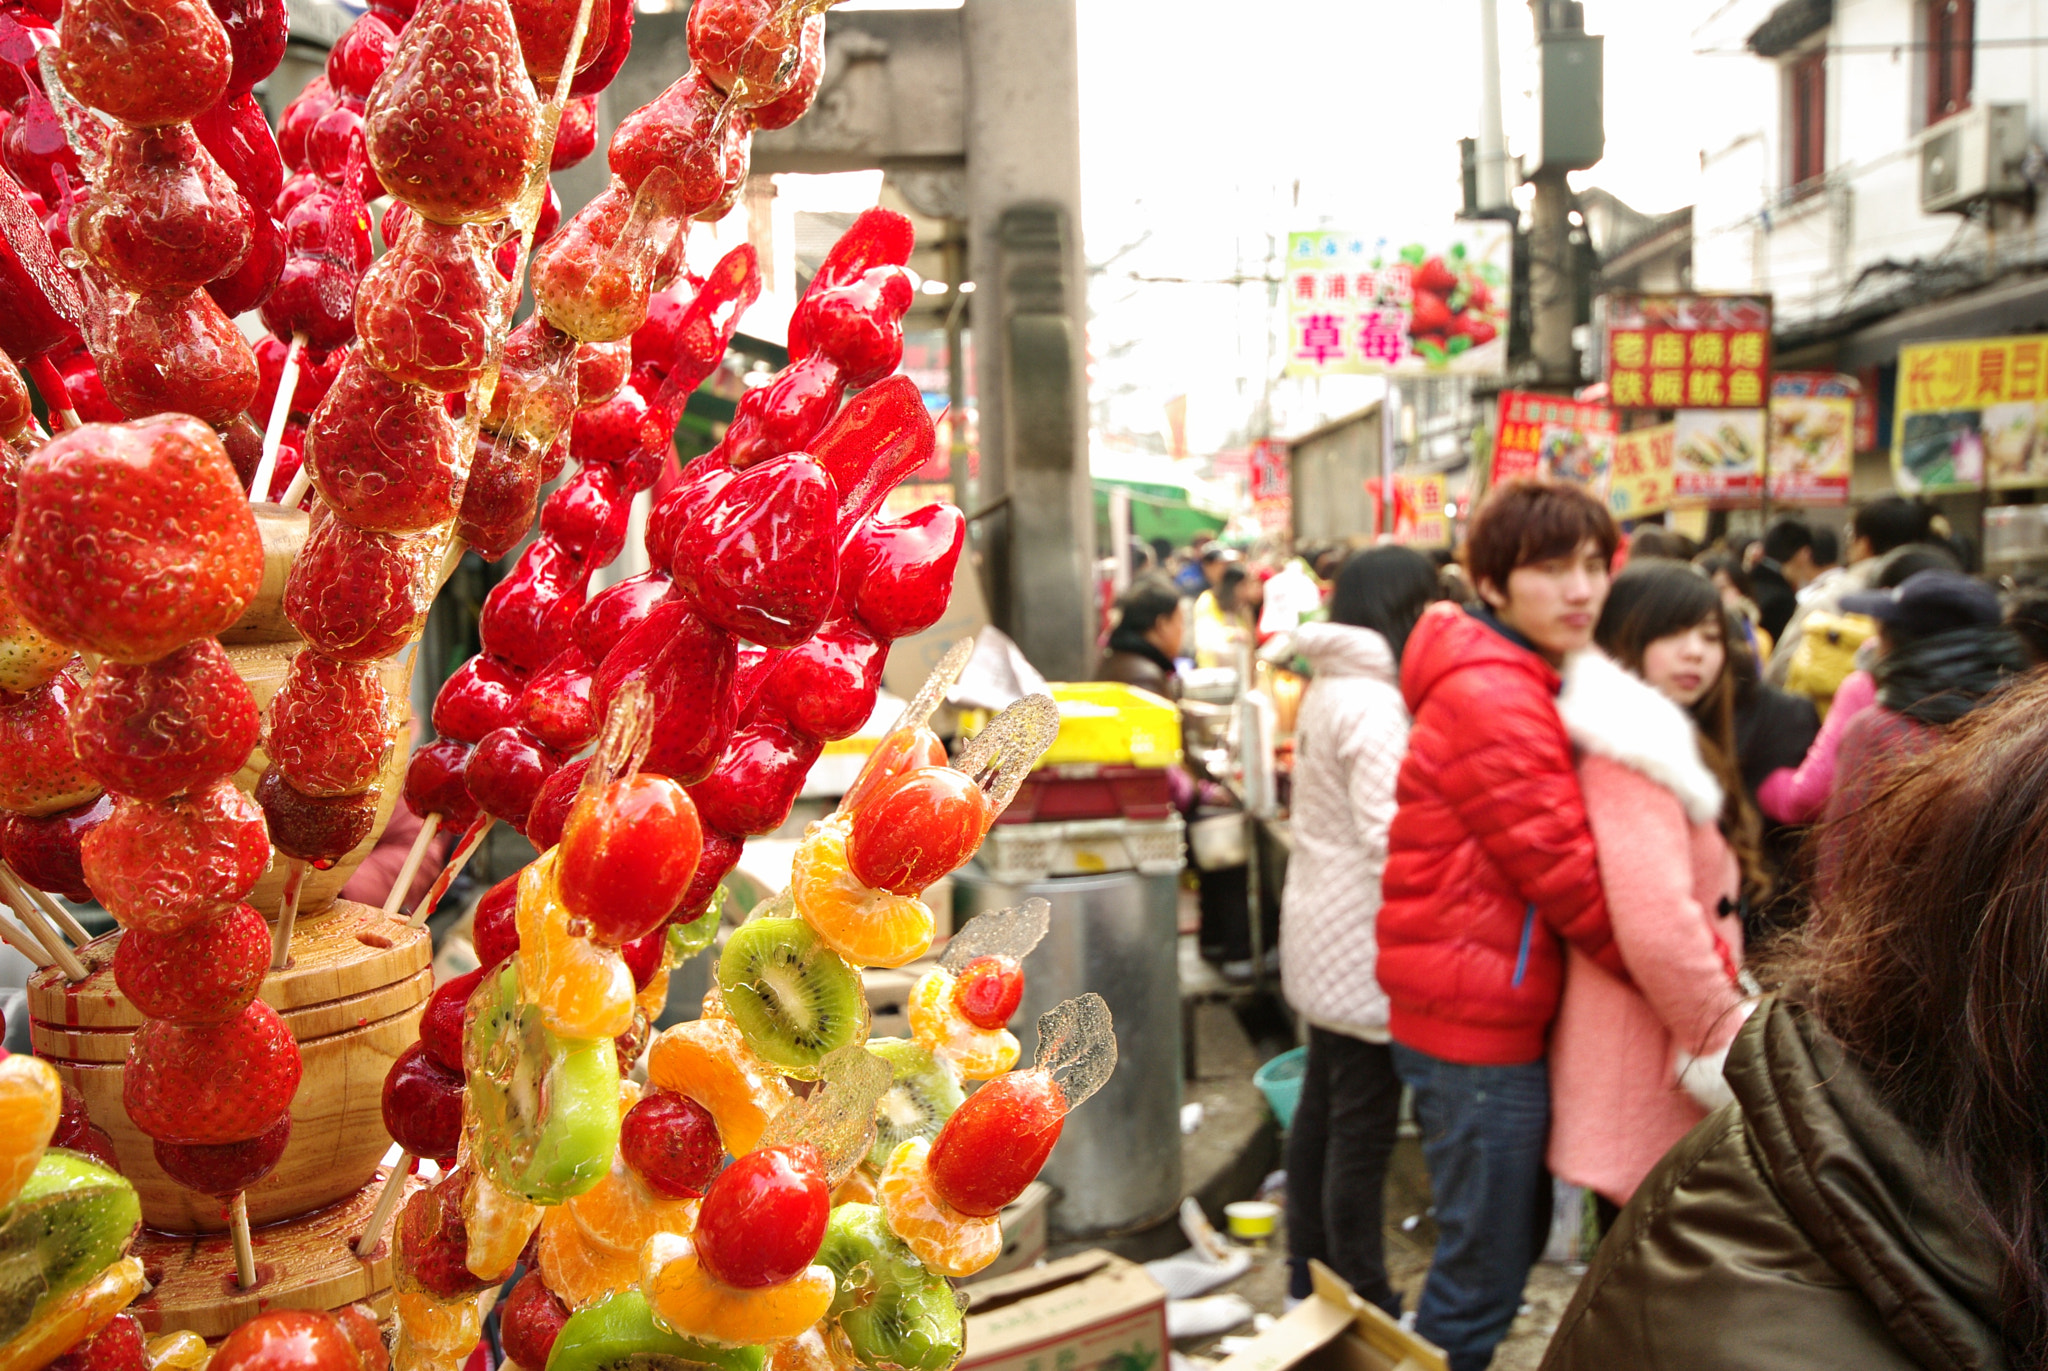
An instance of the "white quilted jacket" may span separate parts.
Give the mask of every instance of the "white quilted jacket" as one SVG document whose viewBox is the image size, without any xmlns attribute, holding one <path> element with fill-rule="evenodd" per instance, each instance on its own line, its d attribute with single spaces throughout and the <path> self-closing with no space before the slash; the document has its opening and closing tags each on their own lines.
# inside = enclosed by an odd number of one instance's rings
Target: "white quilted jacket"
<svg viewBox="0 0 2048 1371">
<path fill-rule="evenodd" d="M 1311 664 L 1315 675 L 1298 713 L 1292 799 L 1293 849 L 1282 899 L 1281 960 L 1283 988 L 1293 1009 L 1321 1028 L 1376 1042 L 1387 1042 L 1388 1005 L 1375 976 L 1377 949 L 1375 929 L 1399 768 L 1411 723 L 1398 684 L 1398 669 L 1385 638 L 1372 630 L 1331 623 L 1311 623 L 1298 630 L 1296 648 Z"/>
</svg>

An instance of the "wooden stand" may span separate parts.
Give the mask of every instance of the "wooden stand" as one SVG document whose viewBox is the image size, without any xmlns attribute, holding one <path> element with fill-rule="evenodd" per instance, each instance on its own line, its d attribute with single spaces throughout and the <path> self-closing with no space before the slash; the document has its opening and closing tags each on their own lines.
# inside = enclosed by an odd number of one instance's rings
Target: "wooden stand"
<svg viewBox="0 0 2048 1371">
<path fill-rule="evenodd" d="M 325 1208 L 251 1231 L 258 1284 L 246 1290 L 238 1285 L 234 1247 L 227 1234 L 175 1235 L 144 1228 L 133 1247 L 155 1289 L 131 1308 L 151 1337 L 183 1328 L 215 1341 L 261 1311 L 277 1308 L 337 1309 L 358 1301 L 367 1301 L 381 1320 L 390 1313 L 393 1248 L 388 1238 L 365 1260 L 356 1257 L 349 1240 L 362 1228 L 382 1186 L 381 1173 L 356 1192 Z M 424 1184 L 414 1177 L 408 1181 L 408 1193 Z"/>
<path fill-rule="evenodd" d="M 417 1022 L 432 988 L 430 937 L 365 905 L 336 901 L 325 915 L 302 918 L 292 941 L 292 966 L 265 979 L 261 994 L 291 1028 L 300 1048 L 304 1075 L 292 1107 L 293 1135 L 276 1170 L 248 1192 L 249 1219 L 260 1228 L 342 1200 L 368 1184 L 390 1143 L 381 1118 L 381 1091 L 389 1065 L 417 1039 Z M 169 1232 L 206 1233 L 224 1231 L 227 1218 L 220 1203 L 174 1184 L 156 1165 L 151 1140 L 130 1123 L 121 1100 L 122 1065 L 140 1017 L 114 984 L 110 965 L 119 933 L 97 939 L 80 952 L 93 974 L 74 986 L 54 967 L 36 973 L 28 987 L 32 1048 L 84 1095 L 93 1120 L 110 1133 L 124 1174 L 137 1186 L 146 1225 Z"/>
</svg>

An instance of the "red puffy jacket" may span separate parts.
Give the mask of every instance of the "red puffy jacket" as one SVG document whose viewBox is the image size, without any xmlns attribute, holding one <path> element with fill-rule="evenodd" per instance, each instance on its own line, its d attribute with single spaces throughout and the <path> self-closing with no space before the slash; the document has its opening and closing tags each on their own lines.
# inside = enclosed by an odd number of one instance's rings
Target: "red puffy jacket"
<svg viewBox="0 0 2048 1371">
<path fill-rule="evenodd" d="M 1438 603 L 1419 620 L 1402 653 L 1402 689 L 1414 720 L 1407 754 L 1400 769 L 1378 927 L 1378 978 L 1390 1001 L 1389 1031 L 1395 1041 L 1438 1058 L 1473 1065 L 1521 1064 L 1541 1059 L 1560 997 L 1563 963 L 1559 934 L 1617 976 L 1626 977 L 1610 930 L 1597 861 L 1567 735 L 1554 707 L 1560 676 L 1543 658 L 1458 606 Z"/>
</svg>

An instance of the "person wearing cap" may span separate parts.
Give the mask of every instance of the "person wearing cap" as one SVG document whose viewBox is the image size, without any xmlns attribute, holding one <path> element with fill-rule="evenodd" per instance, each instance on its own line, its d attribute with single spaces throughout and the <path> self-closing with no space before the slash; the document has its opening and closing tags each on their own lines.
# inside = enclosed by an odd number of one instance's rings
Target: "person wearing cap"
<svg viewBox="0 0 2048 1371">
<path fill-rule="evenodd" d="M 1823 890 L 1831 888 L 1843 839 L 1839 829 L 1876 795 L 1882 776 L 1893 761 L 1929 750 L 1946 727 L 1975 709 L 2025 666 L 2018 641 L 2003 622 L 2001 604 L 1994 588 L 1959 571 L 1932 569 L 1914 573 L 1894 589 L 1854 592 L 1842 598 L 1842 609 L 1877 620 L 1883 652 L 1870 669 L 1877 696 L 1842 732 L 1837 751 L 1834 784 L 1825 810 L 1830 830 L 1823 833 L 1817 875 Z"/>
</svg>

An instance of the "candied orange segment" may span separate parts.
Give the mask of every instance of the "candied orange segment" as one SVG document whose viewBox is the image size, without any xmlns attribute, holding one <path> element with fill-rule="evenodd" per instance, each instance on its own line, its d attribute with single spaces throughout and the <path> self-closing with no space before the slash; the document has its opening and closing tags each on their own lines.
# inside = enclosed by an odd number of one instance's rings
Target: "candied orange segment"
<svg viewBox="0 0 2048 1371">
<path fill-rule="evenodd" d="M 636 1252 L 616 1250 L 591 1241 L 567 1211 L 557 1207 L 546 1212 L 539 1232 L 538 1257 L 545 1284 L 574 1310 L 631 1285 L 637 1276 Z"/>
<path fill-rule="evenodd" d="M 922 1138 L 906 1141 L 896 1149 L 877 1185 L 877 1197 L 890 1228 L 929 1269 L 949 1277 L 967 1277 L 985 1268 L 1001 1254 L 1002 1240 L 999 1219 L 965 1215 L 944 1202 L 930 1187 L 926 1162 L 930 1144 Z"/>
<path fill-rule="evenodd" d="M 875 1201 L 875 1180 L 863 1167 L 857 1167 L 846 1175 L 832 1193 L 830 1202 L 834 1208 L 844 1204 L 855 1203 L 869 1204 Z"/>
<path fill-rule="evenodd" d="M 666 1007 L 670 981 L 670 968 L 662 966 L 643 988 L 636 992 L 635 1003 L 651 1018 L 658 1018 Z"/>
<path fill-rule="evenodd" d="M 150 1339 L 146 1344 L 145 1357 L 148 1371 L 203 1371 L 210 1360 L 212 1351 L 198 1334 L 186 1330 L 182 1330 Z"/>
<path fill-rule="evenodd" d="M 699 1019 L 675 1025 L 661 1032 L 650 1046 L 646 1069 L 652 1085 L 686 1095 L 710 1112 L 727 1152 L 737 1157 L 755 1149 L 766 1123 L 794 1100 L 784 1078 L 755 1055 L 730 1019 Z"/>
<path fill-rule="evenodd" d="M 467 1240 L 465 1263 L 470 1272 L 481 1280 L 502 1280 L 511 1273 L 524 1246 L 541 1220 L 541 1208 L 501 1189 L 491 1179 L 487 1171 L 479 1168 L 463 1197 L 462 1208 Z"/>
<path fill-rule="evenodd" d="M 856 966 L 897 967 L 915 960 L 929 951 L 935 932 L 934 916 L 922 900 L 868 888 L 852 873 L 845 848 L 851 821 L 841 815 L 812 824 L 797 852 L 792 869 L 791 891 L 797 910 L 826 943 Z"/>
<path fill-rule="evenodd" d="M 0 1210 L 11 1203 L 34 1172 L 59 1121 L 62 1105 L 61 1085 L 55 1069 L 41 1059 L 25 1054 L 16 1054 L 0 1060 Z"/>
<path fill-rule="evenodd" d="M 664 1197 L 651 1191 L 634 1175 L 621 1156 L 615 1158 L 611 1172 L 591 1189 L 563 1204 L 591 1244 L 636 1257 L 644 1242 L 656 1232 L 692 1233 L 701 1200 Z"/>
<path fill-rule="evenodd" d="M 402 1346 L 407 1338 L 420 1351 L 444 1355 L 467 1354 L 481 1335 L 482 1320 L 477 1296 L 443 1300 L 422 1291 L 400 1289 L 395 1300 Z"/>
<path fill-rule="evenodd" d="M 1014 1068 L 1020 1054 L 1020 1042 L 1006 1029 L 984 1029 L 970 1022 L 958 1012 L 954 996 L 956 979 L 943 969 L 935 969 L 921 977 L 914 986 L 906 1008 L 914 1040 L 938 1057 L 951 1061 L 965 1080 L 988 1080 Z"/>
<path fill-rule="evenodd" d="M 36 1319 L 13 1338 L 0 1346 L 0 1371 L 39 1371 L 78 1343 L 103 1329 L 142 1292 L 145 1283 L 142 1262 L 135 1257 L 125 1257 L 109 1265 L 84 1285 L 40 1310 Z"/>
<path fill-rule="evenodd" d="M 651 1237 L 639 1256 L 639 1284 L 657 1316 L 683 1337 L 732 1346 L 768 1343 L 799 1336 L 826 1315 L 836 1291 L 836 1280 L 829 1268 L 813 1265 L 791 1281 L 757 1289 L 742 1289 L 726 1285 L 702 1270 L 689 1237 L 664 1233 Z"/>
<path fill-rule="evenodd" d="M 560 901 L 555 876 L 553 851 L 526 867 L 519 881 L 516 920 L 520 942 L 521 994 L 540 1008 L 547 1027 L 562 1037 L 587 1040 L 616 1038 L 631 1028 L 635 994 L 630 970 L 618 952 L 583 937 L 583 926 Z"/>
<path fill-rule="evenodd" d="M 842 1337 L 831 1323 L 824 1323 L 807 1330 L 797 1337 L 774 1344 L 769 1348 L 764 1371 L 852 1371 L 858 1364 L 837 1345 Z"/>
</svg>

